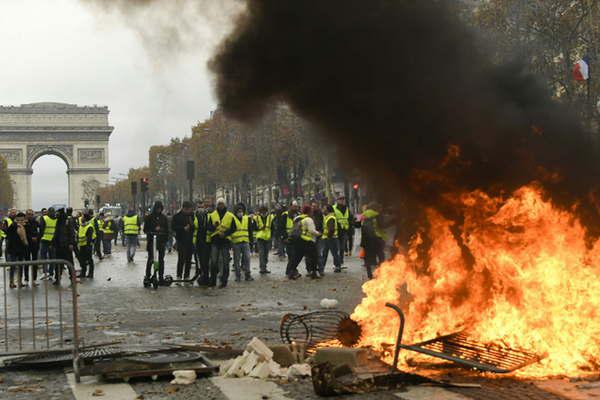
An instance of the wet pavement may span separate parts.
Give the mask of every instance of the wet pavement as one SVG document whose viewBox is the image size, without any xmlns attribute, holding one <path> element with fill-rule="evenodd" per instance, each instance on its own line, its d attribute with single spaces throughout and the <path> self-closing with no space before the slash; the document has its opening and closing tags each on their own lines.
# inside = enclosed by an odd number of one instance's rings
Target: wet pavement
<svg viewBox="0 0 600 400">
<path fill-rule="evenodd" d="M 142 286 L 146 257 L 145 251 L 138 252 L 135 262 L 128 265 L 123 247 L 118 244 L 112 255 L 96 263 L 95 280 L 83 280 L 80 286 L 80 317 L 81 335 L 85 343 L 103 342 L 119 340 L 129 344 L 153 345 L 168 342 L 190 342 L 243 347 L 254 335 L 267 342 L 280 343 L 279 322 L 284 313 L 302 313 L 320 309 L 320 299 L 330 298 L 339 300 L 338 310 L 350 312 L 361 299 L 361 285 L 367 279 L 360 259 L 353 257 L 347 259 L 344 272 L 335 275 L 331 264 L 324 279 L 311 280 L 304 277 L 297 281 L 288 281 L 284 275 L 285 264 L 272 254 L 270 263 L 271 275 L 258 275 L 258 261 L 256 255 L 252 257 L 252 271 L 255 281 L 238 283 L 231 281 L 226 289 L 174 286 L 148 290 Z M 444 399 L 464 398 L 470 399 L 560 399 L 569 397 L 553 395 L 551 386 L 541 388 L 531 383 L 509 378 L 495 379 L 475 375 L 468 379 L 483 386 L 479 389 L 460 389 L 444 390 L 440 393 L 424 393 L 410 392 L 402 394 L 390 392 L 345 396 L 349 399 L 435 398 Z M 87 398 L 79 392 L 75 395 L 63 370 L 0 372 L 0 398 L 29 399 L 76 399 Z M 221 389 L 215 380 L 199 379 L 192 386 L 171 386 L 168 381 L 135 380 L 128 383 L 140 399 L 234 399 L 256 398 L 250 395 L 239 397 Z M 276 383 L 277 390 L 256 399 L 316 399 L 310 379 L 298 382 Z M 166 256 L 166 273 L 175 276 L 176 252 Z M 63 290 L 63 309 L 67 314 L 71 305 L 69 290 Z M 7 303 L 11 305 L 10 313 L 14 312 L 17 290 L 8 291 Z M 36 331 L 43 344 L 44 320 Z M 22 299 L 30 298 L 31 288 L 21 289 Z M 52 311 L 56 311 L 56 297 L 48 296 Z M 23 299 L 22 311 L 25 315 L 32 310 Z M 243 393 L 243 383 L 232 380 L 231 387 L 239 386 Z M 43 286 L 35 289 L 38 294 L 44 294 Z M 51 295 L 56 293 L 56 288 L 48 288 Z M 68 281 L 64 280 L 63 287 L 68 289 Z M 67 338 L 72 334 L 68 330 L 64 332 Z M 109 393 L 104 393 L 105 398 L 111 398 Z"/>
</svg>

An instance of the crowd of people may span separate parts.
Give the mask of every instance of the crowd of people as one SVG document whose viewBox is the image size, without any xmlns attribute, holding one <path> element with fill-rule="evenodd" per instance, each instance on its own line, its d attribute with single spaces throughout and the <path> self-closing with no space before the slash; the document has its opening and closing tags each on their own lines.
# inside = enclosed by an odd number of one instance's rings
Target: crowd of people
<svg viewBox="0 0 600 400">
<path fill-rule="evenodd" d="M 353 253 L 355 229 L 361 228 L 361 251 L 367 273 L 371 278 L 373 270 L 385 257 L 385 241 L 384 226 L 377 203 L 365 206 L 358 217 L 353 214 L 341 195 L 333 204 L 313 202 L 300 206 L 295 200 L 286 208 L 279 206 L 272 210 L 262 206 L 252 212 L 243 204 L 236 204 L 230 212 L 222 198 L 216 201 L 206 200 L 198 203 L 184 202 L 180 210 L 172 216 L 165 212 L 163 204 L 157 200 L 149 212 L 141 216 L 132 208 L 124 216 L 115 218 L 111 215 L 87 210 L 74 214 L 72 209 L 44 209 L 37 215 L 30 209 L 24 213 L 11 209 L 3 219 L 0 231 L 0 258 L 2 254 L 2 242 L 6 242 L 5 261 L 24 261 L 53 259 L 78 260 L 80 267 L 79 279 L 94 279 L 94 256 L 100 260 L 111 255 L 113 243 L 117 244 L 120 236 L 129 263 L 134 262 L 142 231 L 145 235 L 147 255 L 144 283 L 154 274 L 160 285 L 165 283 L 165 254 L 174 250 L 178 252 L 175 283 L 197 283 L 202 286 L 225 288 L 228 283 L 231 269 L 235 275 L 235 281 L 254 281 L 250 267 L 251 253 L 258 253 L 259 274 L 269 274 L 269 254 L 273 248 L 281 260 L 287 260 L 286 275 L 289 280 L 300 279 L 299 265 L 304 260 L 308 278 L 318 279 L 324 276 L 330 253 L 334 274 L 342 271 L 345 257 Z M 10 288 L 38 285 L 38 268 L 32 265 L 10 268 Z M 63 266 L 50 264 L 41 266 L 41 280 L 52 280 L 55 285 L 60 285 Z"/>
</svg>

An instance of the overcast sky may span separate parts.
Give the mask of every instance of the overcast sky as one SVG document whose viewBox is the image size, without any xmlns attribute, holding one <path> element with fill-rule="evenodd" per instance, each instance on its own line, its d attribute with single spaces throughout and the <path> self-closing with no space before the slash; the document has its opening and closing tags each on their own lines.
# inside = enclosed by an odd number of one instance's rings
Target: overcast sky
<svg viewBox="0 0 600 400">
<path fill-rule="evenodd" d="M 205 67 L 212 46 L 204 43 L 193 50 L 158 57 L 146 48 L 137 32 L 118 15 L 102 15 L 95 9 L 76 0 L 0 0 L 0 105 L 15 105 L 36 102 L 63 102 L 81 105 L 106 105 L 110 108 L 109 122 L 115 129 L 110 140 L 110 165 L 112 178 L 147 163 L 147 150 L 151 145 L 168 143 L 171 137 L 189 135 L 191 126 L 208 117 L 215 104 L 210 77 Z M 33 206 L 37 208 L 53 203 L 67 203 L 66 166 L 58 157 L 44 156 L 34 164 Z"/>
</svg>

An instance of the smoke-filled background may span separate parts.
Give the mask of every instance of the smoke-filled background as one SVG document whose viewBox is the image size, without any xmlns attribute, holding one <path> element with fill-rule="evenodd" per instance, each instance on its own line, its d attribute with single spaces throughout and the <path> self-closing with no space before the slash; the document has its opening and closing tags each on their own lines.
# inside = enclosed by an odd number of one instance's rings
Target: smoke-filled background
<svg viewBox="0 0 600 400">
<path fill-rule="evenodd" d="M 164 58 L 172 57 L 187 46 L 201 44 L 194 41 L 207 26 L 219 33 L 229 29 L 230 19 L 236 14 L 233 31 L 222 41 L 209 65 L 215 76 L 215 90 L 219 104 L 227 114 L 244 121 L 257 120 L 270 102 L 285 101 L 300 115 L 317 125 L 325 136 L 346 153 L 345 162 L 366 172 L 373 188 L 383 188 L 380 195 L 392 204 L 402 197 L 417 208 L 433 206 L 449 218 L 459 219 L 453 206 L 443 199 L 445 194 L 480 188 L 495 194 L 504 193 L 535 180 L 542 182 L 548 194 L 556 204 L 567 208 L 577 204 L 579 215 L 595 237 L 599 231 L 595 191 L 599 166 L 591 139 L 576 118 L 551 99 L 550 92 L 517 62 L 501 66 L 493 64 L 490 57 L 453 9 L 454 2 L 423 0 L 307 0 L 289 1 L 267 0 L 232 0 L 221 2 L 174 0 L 82 0 L 110 11 L 117 10 L 138 32 L 152 54 Z"/>
<path fill-rule="evenodd" d="M 299 1 L 247 0 L 247 12 L 238 19 L 235 30 L 222 44 L 210 65 L 216 76 L 216 93 L 225 111 L 241 120 L 258 117 L 268 102 L 281 100 L 290 104 L 298 113 L 320 126 L 333 141 L 345 149 L 360 166 L 368 171 L 372 181 L 389 195 L 408 194 L 420 204 L 441 206 L 441 196 L 448 191 L 479 188 L 495 192 L 512 190 L 533 180 L 541 180 L 556 204 L 567 206 L 582 201 L 581 214 L 591 228 L 595 213 L 590 193 L 597 183 L 599 165 L 588 136 L 576 119 L 551 100 L 545 88 L 518 63 L 496 67 L 447 2 L 436 1 L 360 0 Z"/>
</svg>

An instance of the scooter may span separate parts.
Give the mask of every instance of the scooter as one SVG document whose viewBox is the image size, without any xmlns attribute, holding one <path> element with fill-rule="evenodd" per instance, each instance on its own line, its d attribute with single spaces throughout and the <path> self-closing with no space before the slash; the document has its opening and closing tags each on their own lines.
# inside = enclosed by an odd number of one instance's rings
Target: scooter
<svg viewBox="0 0 600 400">
<path fill-rule="evenodd" d="M 193 262 L 195 269 L 195 273 L 193 277 L 188 279 L 175 279 L 170 275 L 166 275 L 162 284 L 162 285 L 166 286 L 170 286 L 174 283 L 193 283 L 198 280 L 201 274 L 201 269 L 199 268 L 199 264 L 196 253 L 194 256 Z"/>
<path fill-rule="evenodd" d="M 144 277 L 143 286 L 148 289 L 151 285 L 156 291 L 159 285 L 158 272 L 160 267 L 160 263 L 157 257 L 157 238 L 155 234 L 154 237 L 152 251 L 152 256 L 153 260 L 152 267 L 153 272 L 151 277 Z"/>
</svg>

